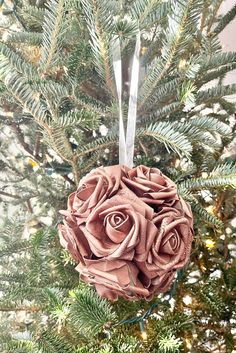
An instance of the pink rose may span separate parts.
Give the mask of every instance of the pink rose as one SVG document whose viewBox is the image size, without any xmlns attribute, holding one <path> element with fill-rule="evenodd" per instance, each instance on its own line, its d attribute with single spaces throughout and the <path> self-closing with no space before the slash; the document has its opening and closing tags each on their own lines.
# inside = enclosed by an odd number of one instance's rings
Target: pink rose
<svg viewBox="0 0 236 353">
<path fill-rule="evenodd" d="M 68 213 L 72 213 L 78 218 L 78 222 L 83 222 L 84 220 L 90 213 L 94 208 L 103 202 L 108 198 L 117 192 L 120 186 L 120 181 L 125 169 L 118 165 L 117 166 L 105 167 L 100 167 L 86 175 L 85 177 L 81 179 L 78 189 L 69 196 L 68 201 L 68 211 L 61 211 L 61 214 L 68 215 Z"/>
<path fill-rule="evenodd" d="M 76 268 L 81 274 L 81 279 L 85 281 L 94 285 L 98 293 L 103 297 L 105 297 L 111 300 L 117 300 L 119 296 L 121 296 L 129 300 L 135 300 L 139 298 L 144 298 L 149 295 L 149 291 L 143 286 L 138 277 L 139 271 L 137 267 L 130 261 L 125 261 L 116 259 L 111 261 L 105 260 L 85 260 L 85 265 L 80 263 Z"/>
<path fill-rule="evenodd" d="M 185 266 L 189 259 L 191 249 L 191 245 L 193 237 L 193 232 L 192 215 L 189 206 L 181 199 L 172 206 L 163 206 L 159 212 L 154 216 L 153 221 L 157 229 L 156 234 L 151 238 L 149 238 L 149 243 L 145 253 L 141 251 L 137 251 L 138 247 L 136 249 L 135 261 L 142 274 L 142 283 L 146 282 L 146 287 L 152 286 L 156 279 L 158 280 L 163 275 L 170 274 L 177 270 Z"/>
<path fill-rule="evenodd" d="M 93 210 L 87 219 L 85 224 L 80 224 L 78 227 L 88 242 L 93 255 L 97 258 L 106 258 L 107 260 L 120 259 L 132 261 L 135 253 L 135 247 L 137 247 L 140 242 L 141 237 L 145 238 L 147 233 L 151 236 L 156 232 L 156 228 L 152 221 L 154 213 L 153 209 L 149 206 L 141 201 L 126 188 L 120 190 L 117 194 L 104 202 Z"/>
<path fill-rule="evenodd" d="M 60 242 L 62 246 L 68 250 L 76 262 L 84 262 L 83 259 L 85 257 L 90 257 L 91 253 L 88 242 L 79 228 L 77 224 L 76 219 L 73 215 L 68 215 L 70 216 L 66 216 L 64 220 L 64 224 L 59 224 L 58 227 L 60 238 Z"/>
<path fill-rule="evenodd" d="M 170 179 L 161 173 L 159 169 L 155 168 L 150 168 L 142 165 L 127 171 L 127 176 L 124 176 L 122 179 L 127 186 L 141 199 L 146 203 L 155 206 L 155 205 L 159 206 L 165 203 L 170 205 L 174 203 L 178 198 L 176 186 Z"/>
</svg>

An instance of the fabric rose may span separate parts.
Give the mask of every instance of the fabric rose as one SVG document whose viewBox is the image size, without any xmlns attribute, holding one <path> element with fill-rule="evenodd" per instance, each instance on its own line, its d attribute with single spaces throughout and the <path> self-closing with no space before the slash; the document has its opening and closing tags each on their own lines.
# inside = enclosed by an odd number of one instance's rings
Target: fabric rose
<svg viewBox="0 0 236 353">
<path fill-rule="evenodd" d="M 146 203 L 154 205 L 168 204 L 170 205 L 174 203 L 178 198 L 177 194 L 176 185 L 167 177 L 161 173 L 159 169 L 155 168 L 150 168 L 146 166 L 141 165 L 128 171 L 126 178 L 125 175 L 122 179 L 127 186 L 139 197 Z"/>
<path fill-rule="evenodd" d="M 193 237 L 193 233 L 192 214 L 189 206 L 181 198 L 172 207 L 168 206 L 165 206 L 154 216 L 153 221 L 157 229 L 156 234 L 151 238 L 149 238 L 149 243 L 145 253 L 136 249 L 135 261 L 142 274 L 141 282 L 146 283 L 146 288 L 152 287 L 156 279 L 158 280 L 161 276 L 172 272 L 185 266 L 189 259 L 191 249 L 191 245 Z"/>
<path fill-rule="evenodd" d="M 130 300 L 144 299 L 151 300 L 155 294 L 165 292 L 170 288 L 177 270 L 185 266 L 189 259 L 193 234 L 193 226 L 191 208 L 177 194 L 175 184 L 157 169 L 141 166 L 131 169 L 120 166 L 99 168 L 88 175 L 82 180 L 77 191 L 69 197 L 67 212 L 63 210 L 64 218 L 64 224 L 59 226 L 60 243 L 69 251 L 78 264 L 76 270 L 80 272 L 81 279 L 94 285 L 100 295 L 114 301 L 120 296 Z"/>
<path fill-rule="evenodd" d="M 145 298 L 149 296 L 149 292 L 143 285 L 140 281 L 138 277 L 139 271 L 135 264 L 130 261 L 125 261 L 116 259 L 112 261 L 104 260 L 87 260 L 86 258 L 84 266 L 81 262 L 75 269 L 81 273 L 81 279 L 85 281 L 94 285 L 98 293 L 103 297 L 105 297 L 111 300 L 117 300 L 119 296 L 121 296 L 129 300 L 135 300 L 139 298 Z"/>
<path fill-rule="evenodd" d="M 118 259 L 133 260 L 135 253 L 135 249 L 141 241 L 141 238 L 145 238 L 148 233 L 150 237 L 156 232 L 156 228 L 152 221 L 154 213 L 153 209 L 139 200 L 136 196 L 127 189 L 121 189 L 116 195 L 107 200 L 91 212 L 85 223 L 78 226 L 79 230 L 83 233 L 89 244 L 92 253 L 98 258 L 106 258 L 107 260 Z"/>
<path fill-rule="evenodd" d="M 67 215 L 72 212 L 78 219 L 77 221 L 83 223 L 83 219 L 87 217 L 96 205 L 97 206 L 109 197 L 116 193 L 119 188 L 120 184 L 121 178 L 124 173 L 125 168 L 121 168 L 120 166 L 112 166 L 108 167 L 100 167 L 95 170 L 91 172 L 87 175 L 80 181 L 78 189 L 69 196 L 68 201 L 68 211 L 61 211 L 62 214 Z"/>
<path fill-rule="evenodd" d="M 64 224 L 59 224 L 58 227 L 59 232 L 60 236 L 60 242 L 62 246 L 68 250 L 74 259 L 75 261 L 80 262 L 80 261 L 84 262 L 83 259 L 85 257 L 90 257 L 91 255 L 91 251 L 88 243 L 82 232 L 80 230 L 77 224 L 76 219 L 77 218 L 72 215 L 68 216 L 66 216 L 64 220 Z"/>
</svg>

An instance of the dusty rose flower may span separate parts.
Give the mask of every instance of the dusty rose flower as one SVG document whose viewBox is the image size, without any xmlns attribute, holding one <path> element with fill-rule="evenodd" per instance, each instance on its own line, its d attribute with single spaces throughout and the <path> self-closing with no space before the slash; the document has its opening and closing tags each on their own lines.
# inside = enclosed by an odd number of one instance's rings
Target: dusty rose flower
<svg viewBox="0 0 236 353">
<path fill-rule="evenodd" d="M 81 263 L 75 268 L 81 275 L 81 279 L 86 282 L 94 285 L 97 291 L 101 296 L 111 300 L 117 300 L 119 296 L 129 300 L 135 300 L 142 299 L 151 300 L 156 293 L 160 293 L 168 291 L 172 283 L 174 276 L 174 271 L 167 272 L 148 281 L 134 262 L 115 259 L 113 261 L 103 260 L 89 260 L 85 259 L 85 266 Z"/>
<path fill-rule="evenodd" d="M 83 259 L 85 257 L 90 257 L 91 255 L 91 250 L 90 250 L 88 242 L 79 228 L 76 221 L 76 217 L 72 215 L 68 215 L 70 216 L 66 216 L 64 220 L 64 224 L 59 224 L 58 227 L 60 238 L 60 242 L 62 246 L 68 250 L 76 262 L 84 262 Z"/>
<path fill-rule="evenodd" d="M 117 192 L 120 186 L 121 177 L 124 173 L 125 168 L 121 166 L 117 165 L 116 166 L 104 167 L 100 167 L 93 171 L 88 174 L 80 181 L 78 189 L 69 196 L 68 201 L 68 211 L 61 211 L 62 214 L 67 215 L 72 212 L 78 219 L 77 223 L 78 222 L 83 223 L 85 217 L 86 219 L 91 211 L 97 206 L 103 202 L 108 198 Z"/>
<path fill-rule="evenodd" d="M 80 263 L 76 268 L 81 274 L 81 279 L 85 281 L 94 285 L 98 293 L 103 297 L 105 297 L 111 300 L 117 300 L 119 296 L 121 296 L 129 300 L 136 300 L 139 298 L 145 298 L 149 295 L 149 291 L 143 286 L 138 277 L 139 271 L 135 264 L 130 261 L 127 261 L 116 259 L 112 261 L 109 261 L 105 259 L 101 260 L 89 260 L 85 259 L 85 265 Z"/>
<path fill-rule="evenodd" d="M 136 248 L 136 253 L 135 257 L 136 263 L 142 274 L 142 283 L 146 283 L 146 287 L 151 289 L 155 281 L 159 279 L 162 275 L 171 274 L 176 270 L 185 266 L 189 259 L 191 249 L 191 245 L 193 237 L 193 229 L 191 209 L 181 198 L 172 207 L 168 206 L 165 206 L 154 216 L 153 221 L 157 229 L 156 234 L 150 239 L 145 254 L 142 250 L 142 246 L 141 242 Z"/>
<path fill-rule="evenodd" d="M 152 221 L 153 215 L 154 213 L 152 208 L 141 201 L 127 189 L 127 190 L 122 189 L 114 196 L 104 202 L 93 210 L 87 219 L 85 224 L 77 226 L 86 238 L 93 254 L 98 258 L 106 258 L 107 260 L 118 259 L 124 259 L 132 261 L 135 253 L 135 248 L 140 242 L 142 238 L 146 238 L 147 233 L 150 236 L 156 232 L 156 228 Z M 130 196 L 134 196 L 134 201 Z"/>
<path fill-rule="evenodd" d="M 144 298 L 150 301 L 155 294 L 167 291 L 170 287 L 177 269 L 183 267 L 189 259 L 191 244 L 193 234 L 192 215 L 190 208 L 177 194 L 174 183 L 161 174 L 159 170 L 141 166 L 131 170 L 117 166 L 106 168 L 99 168 L 84 178 L 77 192 L 69 201 L 67 210 L 64 214 L 64 225 L 59 226 L 61 244 L 66 247 L 78 264 L 76 268 L 81 273 L 81 279 L 94 285 L 100 295 L 115 301 L 120 296 L 130 300 Z M 139 184 L 133 180 L 133 175 L 138 175 Z"/>
<path fill-rule="evenodd" d="M 154 205 L 169 204 L 173 204 L 178 198 L 176 187 L 173 181 L 161 173 L 159 169 L 155 168 L 151 168 L 141 165 L 128 171 L 127 172 L 127 176 L 124 176 L 122 179 L 127 186 L 139 197 L 146 203 Z"/>
</svg>

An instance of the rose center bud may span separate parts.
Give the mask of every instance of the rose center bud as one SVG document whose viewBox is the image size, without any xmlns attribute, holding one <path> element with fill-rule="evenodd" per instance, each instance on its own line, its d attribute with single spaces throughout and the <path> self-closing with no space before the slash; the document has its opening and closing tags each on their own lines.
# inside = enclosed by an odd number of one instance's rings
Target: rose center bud
<svg viewBox="0 0 236 353">
<path fill-rule="evenodd" d="M 131 228 L 131 226 L 130 219 L 128 215 L 118 211 L 112 211 L 114 212 L 109 212 L 104 218 L 103 224 L 105 228 L 107 236 L 113 241 L 113 242 L 118 243 L 122 242 L 129 232 Z"/>
<path fill-rule="evenodd" d="M 173 255 L 177 253 L 180 246 L 180 238 L 176 230 L 177 229 L 174 229 L 168 233 L 163 239 L 161 245 L 161 252 L 164 253 L 171 255 Z"/>
</svg>

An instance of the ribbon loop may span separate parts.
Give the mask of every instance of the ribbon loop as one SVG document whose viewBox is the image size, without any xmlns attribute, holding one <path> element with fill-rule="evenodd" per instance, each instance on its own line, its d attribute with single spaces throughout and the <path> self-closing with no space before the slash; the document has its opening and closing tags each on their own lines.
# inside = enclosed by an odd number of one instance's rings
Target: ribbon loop
<svg viewBox="0 0 236 353">
<path fill-rule="evenodd" d="M 126 165 L 131 168 L 133 167 L 134 146 L 136 126 L 137 108 L 138 80 L 139 82 L 139 62 L 140 42 L 141 44 L 140 35 L 140 31 L 137 32 L 136 38 L 136 42 L 135 49 L 132 66 L 130 85 L 129 105 L 128 112 L 127 123 L 126 138 L 125 135 L 125 131 L 123 118 L 122 103 L 122 65 L 120 43 L 120 39 L 118 38 L 115 39 L 113 50 L 113 65 L 115 77 L 117 92 L 119 107 L 119 164 Z"/>
</svg>

